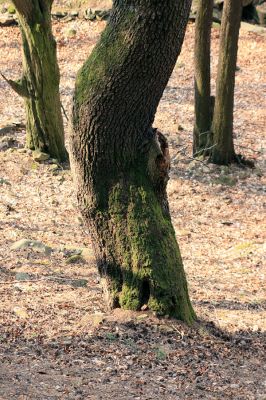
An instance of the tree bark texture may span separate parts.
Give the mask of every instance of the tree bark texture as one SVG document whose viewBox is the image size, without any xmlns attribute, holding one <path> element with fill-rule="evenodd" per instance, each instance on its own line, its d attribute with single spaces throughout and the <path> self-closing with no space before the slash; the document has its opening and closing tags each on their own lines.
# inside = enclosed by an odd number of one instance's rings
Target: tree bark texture
<svg viewBox="0 0 266 400">
<path fill-rule="evenodd" d="M 191 323 L 195 316 L 188 295 L 187 285 L 181 258 L 169 212 L 166 191 L 170 163 L 168 145 L 164 136 L 152 127 L 157 106 L 173 69 L 182 44 L 191 4 L 190 0 L 115 0 L 110 19 L 97 45 L 77 76 L 73 105 L 71 145 L 71 164 L 77 184 L 79 207 L 90 228 L 95 248 L 97 263 L 105 290 L 107 302 L 111 308 L 118 306 L 128 309 L 139 310 L 145 304 L 160 314 L 168 314 Z"/>
<path fill-rule="evenodd" d="M 210 158 L 210 161 L 217 164 L 222 164 L 226 165 L 236 160 L 233 142 L 233 121 L 234 99 L 235 75 L 237 56 L 239 32 L 242 12 L 242 0 L 225 0 L 223 12 L 221 29 L 218 71 L 216 87 L 216 92 L 214 112 L 212 125 L 213 147 Z"/>
<path fill-rule="evenodd" d="M 212 103 L 210 83 L 210 55 L 211 33 L 213 6 L 213 0 L 199 0 L 195 28 L 194 61 L 194 65 L 195 71 L 194 75 L 195 83 L 195 118 L 193 136 L 193 156 L 205 155 L 206 151 L 210 144 L 211 127 L 212 117 Z"/>
<path fill-rule="evenodd" d="M 22 37 L 23 53 L 23 75 L 21 80 L 17 82 L 17 93 L 24 97 L 26 110 L 26 128 L 27 132 L 26 145 L 31 149 L 46 152 L 61 161 L 66 160 L 67 154 L 64 143 L 64 132 L 59 91 L 59 83 L 60 77 L 56 53 L 56 43 L 52 34 L 51 21 L 51 9 L 52 1 L 48 0 L 14 0 L 13 2 L 17 10 Z"/>
</svg>

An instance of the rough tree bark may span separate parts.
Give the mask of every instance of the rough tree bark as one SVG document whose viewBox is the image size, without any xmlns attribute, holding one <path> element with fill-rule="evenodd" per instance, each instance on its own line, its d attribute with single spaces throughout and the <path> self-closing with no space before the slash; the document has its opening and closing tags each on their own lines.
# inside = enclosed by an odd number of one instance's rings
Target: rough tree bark
<svg viewBox="0 0 266 400">
<path fill-rule="evenodd" d="M 191 323 L 195 317 L 189 298 L 183 266 L 169 212 L 166 193 L 169 165 L 168 145 L 165 137 L 152 126 L 158 104 L 173 69 L 182 44 L 191 4 L 190 0 L 115 0 L 109 22 L 93 52 L 78 74 L 76 82 L 73 106 L 73 131 L 71 137 L 71 164 L 77 184 L 79 206 L 92 234 L 98 267 L 105 287 L 106 298 L 110 307 L 120 306 L 127 309 L 139 310 L 145 304 L 160 314 L 167 314 Z"/>
<path fill-rule="evenodd" d="M 211 152 L 210 161 L 214 163 L 227 165 L 236 160 L 233 141 L 233 120 L 234 98 L 235 75 L 237 56 L 239 32 L 242 12 L 242 0 L 225 0 L 224 3 L 220 39 L 219 59 L 214 112 L 212 125 L 213 147 Z"/>
<path fill-rule="evenodd" d="M 59 91 L 59 83 L 60 77 L 56 54 L 56 43 L 52 35 L 51 20 L 51 7 L 54 0 L 12 0 L 15 6 L 17 11 L 22 38 L 23 50 L 23 75 L 21 79 L 15 82 L 9 81 L 13 89 L 20 95 L 24 97 L 26 112 L 26 128 L 27 132 L 26 145 L 31 149 L 45 152 L 61 161 L 67 160 L 67 153 L 64 144 L 64 134 Z"/>
<path fill-rule="evenodd" d="M 195 88 L 195 118 L 193 136 L 193 156 L 205 155 L 210 144 L 211 128 L 213 109 L 213 99 L 211 96 L 210 77 L 210 55 L 211 33 L 213 6 L 214 0 L 199 0 L 198 4 L 196 21 L 195 26 L 194 62 L 195 74 L 194 72 Z"/>
</svg>

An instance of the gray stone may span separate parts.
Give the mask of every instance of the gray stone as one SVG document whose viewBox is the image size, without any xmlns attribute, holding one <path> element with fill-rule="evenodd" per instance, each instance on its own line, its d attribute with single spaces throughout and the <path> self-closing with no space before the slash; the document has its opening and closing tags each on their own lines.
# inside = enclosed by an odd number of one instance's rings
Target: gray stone
<svg viewBox="0 0 266 400">
<path fill-rule="evenodd" d="M 69 15 L 72 17 L 78 17 L 79 16 L 79 12 L 77 10 L 74 10 L 70 11 Z"/>
<path fill-rule="evenodd" d="M 19 250 L 29 248 L 31 248 L 37 251 L 45 253 L 46 255 L 50 255 L 52 251 L 52 248 L 42 243 L 43 242 L 27 239 L 22 239 L 12 244 L 14 245 L 12 245 L 10 248 L 12 250 Z"/>
<path fill-rule="evenodd" d="M 79 279 L 77 280 L 72 280 L 71 282 L 71 286 L 74 287 L 78 288 L 79 287 L 86 287 L 88 282 L 87 280 L 83 279 Z"/>
<path fill-rule="evenodd" d="M 29 280 L 30 279 L 30 275 L 27 273 L 22 272 L 18 272 L 15 276 L 15 279 L 19 281 Z"/>
<path fill-rule="evenodd" d="M 49 154 L 43 152 L 37 151 L 33 151 L 32 156 L 35 161 L 40 162 L 48 160 L 50 158 Z"/>
<path fill-rule="evenodd" d="M 52 11 L 52 16 L 57 18 L 59 19 L 63 18 L 67 16 L 67 12 L 61 11 L 62 10 L 57 10 L 53 12 Z"/>
<path fill-rule="evenodd" d="M 11 186 L 11 183 L 7 180 L 3 178 L 0 178 L 0 185 L 6 184 L 7 185 Z"/>
<path fill-rule="evenodd" d="M 75 255 L 71 255 L 68 259 L 67 257 L 66 263 L 69 264 L 73 264 L 78 262 L 84 260 L 80 254 L 73 254 Z"/>
</svg>

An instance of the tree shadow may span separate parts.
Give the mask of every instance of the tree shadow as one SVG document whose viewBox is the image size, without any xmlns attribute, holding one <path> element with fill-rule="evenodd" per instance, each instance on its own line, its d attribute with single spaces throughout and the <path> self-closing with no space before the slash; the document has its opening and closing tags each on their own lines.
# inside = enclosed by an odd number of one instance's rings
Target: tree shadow
<svg viewBox="0 0 266 400">
<path fill-rule="evenodd" d="M 242 302 L 230 300 L 226 300 L 216 301 L 210 301 L 206 300 L 194 301 L 197 305 L 205 307 L 211 309 L 216 308 L 220 309 L 237 310 L 248 310 L 256 312 L 257 311 L 266 310 L 266 301 L 258 302 Z"/>
<path fill-rule="evenodd" d="M 43 335 L 27 341 L 18 330 L 12 335 L 1 331 L 0 342 L 2 360 L 0 384 L 4 398 L 20 399 L 22 395 L 37 399 L 115 399 L 152 399 L 155 395 L 161 399 L 176 399 L 179 392 L 183 394 L 179 399 L 190 399 L 255 398 L 261 398 L 265 388 L 263 384 L 264 377 L 261 365 L 264 354 L 263 346 L 266 334 L 262 332 L 240 331 L 232 334 L 222 330 L 209 321 L 199 321 L 192 327 L 188 327 L 181 322 L 168 319 L 157 319 L 150 314 L 139 313 L 139 316 L 126 320 L 106 317 L 93 331 L 45 339 L 45 325 Z M 240 389 L 242 397 L 237 397 Z"/>
</svg>

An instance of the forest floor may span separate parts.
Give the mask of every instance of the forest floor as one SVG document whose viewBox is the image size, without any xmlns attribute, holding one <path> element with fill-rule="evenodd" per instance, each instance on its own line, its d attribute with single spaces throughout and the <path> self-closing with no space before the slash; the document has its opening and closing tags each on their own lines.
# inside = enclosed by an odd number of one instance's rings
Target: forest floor
<svg viewBox="0 0 266 400">
<path fill-rule="evenodd" d="M 157 111 L 155 126 L 168 136 L 172 160 L 171 177 L 168 188 L 172 216 L 188 279 L 191 299 L 200 322 L 190 329 L 178 321 L 155 317 L 149 310 L 137 313 L 117 310 L 110 313 L 106 311 L 92 254 L 90 237 L 78 214 L 72 178 L 69 169 L 51 160 L 40 163 L 33 160 L 31 153 L 23 148 L 25 137 L 23 101 L 15 95 L 4 81 L 0 80 L 0 188 L 1 192 L 0 215 L 0 396 L 0 400 L 21 399 L 43 400 L 50 399 L 166 399 L 222 399 L 261 400 L 266 398 L 265 341 L 266 317 L 265 280 L 263 223 L 265 200 L 265 181 L 263 177 L 265 170 L 265 30 L 252 31 L 244 23 L 241 30 L 235 96 L 235 141 L 237 152 L 255 161 L 255 169 L 245 169 L 238 166 L 220 167 L 191 159 L 193 119 L 193 51 L 194 25 L 189 24 L 182 52 Z M 57 39 L 59 63 L 61 72 L 61 93 L 65 111 L 69 113 L 76 72 L 92 49 L 104 26 L 105 22 L 72 21 L 68 22 L 54 22 L 54 33 Z M 17 27 L 0 28 L 0 71 L 9 78 L 17 79 L 21 72 L 20 34 Z M 214 92 L 220 30 L 216 26 L 212 33 L 212 86 Z M 22 239 L 36 240 L 49 247 L 38 244 L 18 250 L 12 249 L 12 245 Z M 69 37 L 68 29 L 76 29 L 76 35 Z"/>
</svg>

